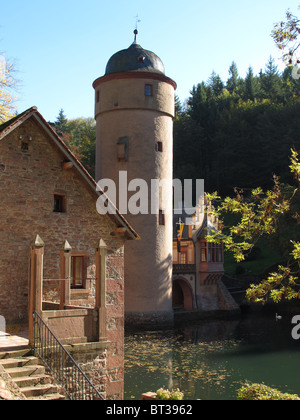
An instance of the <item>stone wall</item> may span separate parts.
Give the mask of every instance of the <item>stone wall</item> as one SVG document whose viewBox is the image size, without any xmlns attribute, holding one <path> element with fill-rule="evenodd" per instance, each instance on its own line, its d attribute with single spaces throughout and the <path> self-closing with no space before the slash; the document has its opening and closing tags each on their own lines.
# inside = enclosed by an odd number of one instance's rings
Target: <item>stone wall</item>
<svg viewBox="0 0 300 420">
<path fill-rule="evenodd" d="M 224 284 L 222 280 L 219 280 L 217 284 L 218 288 L 218 292 L 219 308 L 220 310 L 235 311 L 240 312 L 240 308 Z"/>
<path fill-rule="evenodd" d="M 45 244 L 44 267 L 44 298 L 51 301 L 56 301 L 59 293 L 60 282 L 47 280 L 60 278 L 60 251 L 66 239 L 70 243 L 73 252 L 82 253 L 86 256 L 87 275 L 93 277 L 95 270 L 95 249 L 99 244 L 99 240 L 103 239 L 107 246 L 106 312 L 107 340 L 111 342 L 111 348 L 107 349 L 106 358 L 107 394 L 114 398 L 122 398 L 123 392 L 124 325 L 124 235 L 116 233 L 116 223 L 114 217 L 98 215 L 96 208 L 97 193 L 75 169 L 63 170 L 63 164 L 65 157 L 41 125 L 33 118 L 29 118 L 0 141 L 0 244 L 1 248 L 0 263 L 0 315 L 4 316 L 7 323 L 28 322 L 28 283 L 30 272 L 29 258 L 30 254 L 30 245 L 39 233 Z M 94 281 L 89 281 L 87 290 L 71 291 L 71 304 L 94 306 Z M 58 213 L 53 211 L 55 193 L 64 197 L 66 211 Z M 23 139 L 28 139 L 28 150 L 22 146 Z"/>
<path fill-rule="evenodd" d="M 151 323 L 153 319 L 163 322 L 167 318 L 170 323 L 173 319 L 172 300 L 172 184 L 165 184 L 164 199 L 158 200 L 156 212 L 165 210 L 164 221 L 159 222 L 158 214 L 153 214 L 150 204 L 151 200 L 147 199 L 148 212 L 144 207 L 143 214 L 133 214 L 124 207 L 124 200 L 119 200 L 118 187 L 124 193 L 124 177 L 119 181 L 120 173 L 126 171 L 127 180 L 126 189 L 132 180 L 141 179 L 146 182 L 150 198 L 151 181 L 155 179 L 172 181 L 172 158 L 174 103 L 174 85 L 165 76 L 146 73 L 132 72 L 127 77 L 120 73 L 99 78 L 94 84 L 99 100 L 94 108 L 97 124 L 96 181 L 107 178 L 115 181 L 117 186 L 116 205 L 125 214 L 127 219 L 134 227 L 140 236 L 140 241 L 131 241 L 125 244 L 125 266 L 126 288 L 125 308 L 128 323 L 132 321 L 133 325 Z M 127 138 L 127 147 L 126 158 L 118 159 L 118 140 Z M 145 84 L 152 84 L 153 96 L 145 95 Z M 127 204 L 135 195 L 135 191 L 128 191 Z M 158 143 L 162 146 L 163 152 L 158 151 Z"/>
</svg>

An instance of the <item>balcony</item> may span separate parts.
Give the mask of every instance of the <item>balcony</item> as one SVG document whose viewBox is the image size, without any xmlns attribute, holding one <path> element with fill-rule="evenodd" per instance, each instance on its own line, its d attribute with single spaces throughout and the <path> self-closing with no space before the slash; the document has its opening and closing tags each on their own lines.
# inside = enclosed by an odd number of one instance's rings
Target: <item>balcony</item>
<svg viewBox="0 0 300 420">
<path fill-rule="evenodd" d="M 173 264 L 173 273 L 176 274 L 185 274 L 196 273 L 196 265 L 194 264 Z"/>
</svg>

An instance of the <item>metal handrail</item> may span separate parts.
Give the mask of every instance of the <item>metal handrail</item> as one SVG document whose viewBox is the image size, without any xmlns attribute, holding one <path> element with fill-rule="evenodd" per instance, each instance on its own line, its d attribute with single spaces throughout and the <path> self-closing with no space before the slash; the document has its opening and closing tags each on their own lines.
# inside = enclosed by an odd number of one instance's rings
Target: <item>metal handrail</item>
<svg viewBox="0 0 300 420">
<path fill-rule="evenodd" d="M 35 312 L 33 313 L 34 325 L 34 353 L 40 357 L 64 390 L 70 400 L 105 400 L 94 386 L 70 354 L 65 348 L 39 315 L 39 314 Z"/>
</svg>

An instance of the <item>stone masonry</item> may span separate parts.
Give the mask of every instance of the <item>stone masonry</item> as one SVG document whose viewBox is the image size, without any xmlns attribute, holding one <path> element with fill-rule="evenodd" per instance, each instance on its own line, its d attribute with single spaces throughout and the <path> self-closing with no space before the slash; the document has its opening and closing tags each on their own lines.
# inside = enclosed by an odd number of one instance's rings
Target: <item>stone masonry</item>
<svg viewBox="0 0 300 420">
<path fill-rule="evenodd" d="M 18 126 L 3 137 L 3 127 L 0 126 L 0 244 L 1 248 L 0 261 L 0 314 L 5 317 L 7 323 L 27 323 L 28 311 L 28 282 L 30 270 L 29 263 L 30 245 L 38 233 L 45 243 L 44 266 L 44 299 L 54 301 L 59 292 L 60 264 L 60 253 L 63 243 L 67 240 L 72 247 L 72 252 L 85 255 L 87 276 L 93 278 L 95 267 L 95 250 L 101 238 L 107 245 L 106 311 L 107 339 L 110 343 L 109 347 L 95 356 L 94 364 L 102 366 L 105 359 L 106 392 L 107 398 L 122 399 L 123 391 L 124 336 L 124 246 L 126 235 L 117 231 L 118 223 L 114 216 L 100 216 L 96 210 L 97 193 L 88 184 L 85 177 L 75 169 L 63 169 L 66 158 L 53 139 L 56 135 L 35 108 L 28 111 L 30 117 L 23 120 L 21 114 Z M 93 306 L 93 280 L 89 280 L 84 290 L 71 290 L 71 304 Z M 54 195 L 61 195 L 64 200 L 65 212 L 53 212 Z"/>
</svg>

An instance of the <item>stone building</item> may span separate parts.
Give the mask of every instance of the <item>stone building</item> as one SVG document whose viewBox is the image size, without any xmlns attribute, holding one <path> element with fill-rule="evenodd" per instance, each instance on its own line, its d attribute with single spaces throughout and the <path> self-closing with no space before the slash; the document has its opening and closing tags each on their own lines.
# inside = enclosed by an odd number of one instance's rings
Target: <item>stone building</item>
<svg viewBox="0 0 300 420">
<path fill-rule="evenodd" d="M 224 274 L 224 253 L 223 244 L 216 244 L 207 242 L 206 237 L 207 233 L 213 229 L 218 231 L 218 221 L 211 213 L 212 207 L 205 197 L 200 199 L 196 209 L 174 210 L 173 238 L 173 307 L 175 312 L 180 311 L 194 312 L 196 313 L 213 312 L 223 310 L 237 311 L 238 307 L 226 289 L 222 282 L 222 278 Z"/>
<path fill-rule="evenodd" d="M 105 75 L 97 79 L 93 84 L 95 91 L 95 117 L 97 125 L 96 166 L 96 180 L 109 179 L 114 181 L 121 192 L 126 191 L 125 204 L 136 198 L 137 185 L 144 181 L 149 189 L 147 197 L 147 208 L 141 208 L 140 214 L 132 214 L 119 202 L 117 193 L 116 205 L 141 236 L 141 240 L 137 242 L 132 241 L 125 244 L 125 309 L 127 323 L 156 323 L 173 322 L 172 297 L 172 189 L 173 167 L 173 121 L 175 109 L 174 100 L 175 82 L 165 75 L 164 65 L 159 57 L 152 52 L 144 49 L 137 43 L 135 30 L 135 40 L 129 48 L 118 52 L 111 57 L 107 65 Z M 165 187 L 164 194 L 157 197 L 157 205 L 154 212 L 151 206 L 153 202 L 150 192 L 152 180 L 165 180 L 170 183 Z"/>
<path fill-rule="evenodd" d="M 102 373 L 99 387 L 107 399 L 123 399 L 124 330 L 124 245 L 126 241 L 133 241 L 139 237 L 117 209 L 112 215 L 99 215 L 96 209 L 96 202 L 103 191 L 97 191 L 95 182 L 41 115 L 36 108 L 32 108 L 0 126 L 0 270 L 0 314 L 5 317 L 7 323 L 31 323 L 32 309 L 38 310 L 58 337 L 69 344 L 82 343 L 91 360 L 102 360 Z M 38 276 L 38 263 L 40 271 L 40 302 L 37 298 L 37 290 L 32 294 L 31 283 Z M 97 351 L 89 351 L 88 343 L 98 343 Z M 65 264 L 68 256 L 69 266 Z"/>
</svg>

